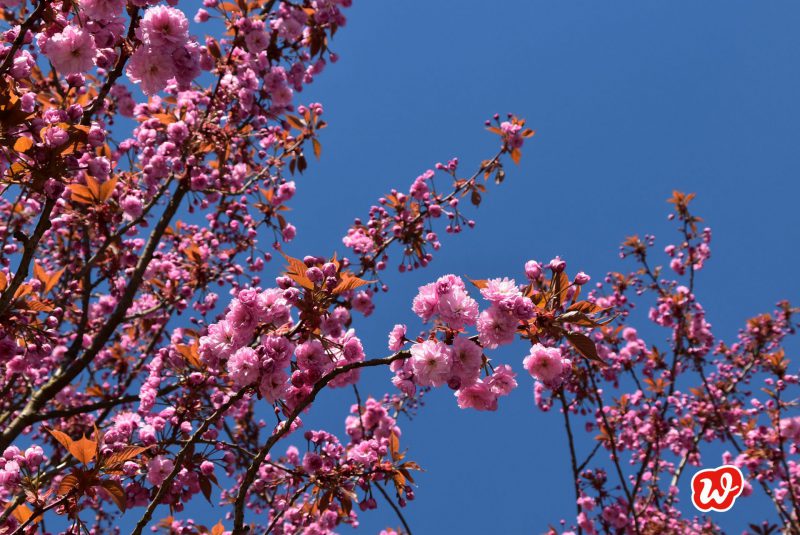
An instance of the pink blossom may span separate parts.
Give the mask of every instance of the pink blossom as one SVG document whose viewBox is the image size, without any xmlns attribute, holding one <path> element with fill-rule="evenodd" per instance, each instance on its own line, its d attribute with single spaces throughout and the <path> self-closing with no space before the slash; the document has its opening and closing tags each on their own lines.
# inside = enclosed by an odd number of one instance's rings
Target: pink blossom
<svg viewBox="0 0 800 535">
<path fill-rule="evenodd" d="M 491 375 L 486 381 L 486 383 L 494 394 L 498 397 L 508 395 L 513 389 L 517 387 L 517 383 L 515 379 L 516 374 L 509 365 L 504 364 L 496 367 Z"/>
<path fill-rule="evenodd" d="M 532 346 L 528 355 L 523 361 L 523 365 L 528 372 L 535 378 L 543 382 L 545 385 L 553 387 L 560 384 L 565 368 L 560 349 L 555 347 L 549 348 L 537 343 Z"/>
<path fill-rule="evenodd" d="M 797 442 L 800 442 L 800 417 L 794 417 L 792 418 L 787 418 L 781 419 L 779 423 L 780 427 L 781 438 Z"/>
<path fill-rule="evenodd" d="M 436 312 L 438 301 L 438 296 L 436 292 L 436 286 L 434 283 L 430 283 L 419 288 L 418 294 L 414 299 L 412 305 L 412 309 L 424 322 L 428 322 Z"/>
<path fill-rule="evenodd" d="M 93 37 L 86 31 L 76 26 L 68 25 L 59 33 L 53 35 L 44 44 L 44 52 L 58 71 L 63 75 L 86 72 L 93 67 L 96 53 L 96 48 Z"/>
<path fill-rule="evenodd" d="M 373 312 L 375 307 L 372 301 L 372 297 L 370 291 L 359 291 L 353 298 L 351 302 L 354 309 L 360 312 L 365 316 L 369 316 Z"/>
<path fill-rule="evenodd" d="M 406 326 L 401 324 L 396 324 L 392 330 L 389 335 L 388 347 L 390 351 L 400 351 L 405 343 L 404 341 L 406 333 Z"/>
<path fill-rule="evenodd" d="M 157 486 L 162 484 L 174 468 L 174 464 L 172 460 L 166 458 L 162 455 L 158 455 L 149 461 L 147 467 L 147 479 L 152 485 Z"/>
<path fill-rule="evenodd" d="M 80 0 L 80 6 L 87 17 L 97 20 L 110 20 L 121 14 L 126 2 L 125 0 Z"/>
<path fill-rule="evenodd" d="M 480 290 L 483 297 L 487 300 L 493 303 L 498 303 L 506 299 L 522 295 L 514 280 L 505 277 L 503 278 L 490 279 L 486 282 L 486 286 Z"/>
<path fill-rule="evenodd" d="M 433 340 L 428 340 L 421 343 L 417 343 L 412 346 L 410 350 L 411 356 L 411 362 L 416 379 L 416 383 L 422 386 L 440 386 L 447 381 L 450 370 L 451 353 L 450 348 L 441 342 Z"/>
<path fill-rule="evenodd" d="M 141 46 L 133 53 L 126 69 L 126 73 L 132 82 L 140 84 L 142 91 L 147 95 L 154 95 L 166 87 L 168 81 L 173 75 L 173 66 L 171 61 L 166 60 L 163 55 L 147 47 Z"/>
<path fill-rule="evenodd" d="M 454 394 L 457 399 L 458 406 L 463 409 L 472 408 L 481 411 L 495 411 L 497 408 L 497 397 L 491 390 L 488 384 L 478 380 L 477 382 L 465 388 L 458 390 Z"/>
<path fill-rule="evenodd" d="M 483 349 L 471 340 L 464 337 L 459 336 L 454 339 L 451 351 L 451 377 L 449 382 L 456 377 L 458 387 L 461 388 L 468 386 L 474 383 L 478 380 L 483 362 Z"/>
<path fill-rule="evenodd" d="M 346 236 L 342 240 L 345 246 L 352 249 L 357 254 L 361 255 L 371 253 L 374 249 L 374 245 L 373 241 L 365 232 L 363 228 L 350 228 Z"/>
<path fill-rule="evenodd" d="M 480 315 L 477 322 L 477 327 L 479 334 L 479 340 L 484 347 L 493 348 L 510 343 L 514 340 L 515 333 L 519 322 L 518 318 L 511 314 L 502 310 L 494 304 L 489 308 L 483 311 Z"/>
<path fill-rule="evenodd" d="M 296 354 L 298 367 L 302 370 L 316 370 L 323 373 L 329 370 L 332 366 L 331 356 L 327 354 L 322 344 L 317 340 L 312 340 L 298 345 L 295 351 Z"/>
<path fill-rule="evenodd" d="M 474 325 L 478 316 L 478 303 L 467 294 L 463 281 L 455 275 L 445 275 L 433 283 L 422 286 L 412 304 L 412 310 L 426 322 L 435 317 L 439 318 L 451 328 L 455 330 L 461 330 L 467 325 Z"/>
<path fill-rule="evenodd" d="M 542 267 L 539 263 L 533 260 L 531 260 L 525 263 L 525 273 L 529 280 L 534 281 L 538 280 L 542 275 L 543 272 Z"/>
<path fill-rule="evenodd" d="M 177 47 L 182 45 L 188 40 L 188 20 L 182 11 L 172 7 L 157 5 L 147 9 L 141 19 L 137 33 L 141 40 L 149 47 L 171 51 Z"/>
<path fill-rule="evenodd" d="M 229 374 L 234 383 L 238 386 L 246 386 L 253 383 L 258 379 L 259 373 L 259 359 L 255 350 L 249 347 L 242 347 L 233 354 L 228 361 L 227 368 Z"/>
</svg>

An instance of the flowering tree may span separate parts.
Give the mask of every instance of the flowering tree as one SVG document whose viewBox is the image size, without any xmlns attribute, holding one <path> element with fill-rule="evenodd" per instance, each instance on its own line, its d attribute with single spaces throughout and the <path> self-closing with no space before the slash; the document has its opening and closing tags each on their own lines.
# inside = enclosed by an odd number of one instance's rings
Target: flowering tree
<svg viewBox="0 0 800 535">
<path fill-rule="evenodd" d="M 183 10 L 151 0 L 2 0 L 3 44 L 0 50 L 0 189 L 0 473 L 0 531 L 13 534 L 45 532 L 45 522 L 68 533 L 111 531 L 123 514 L 137 535 L 151 528 L 177 533 L 327 533 L 358 522 L 358 512 L 376 508 L 380 494 L 409 533 L 402 509 L 414 497 L 413 472 L 420 468 L 401 451 L 398 417 L 414 411 L 428 388 L 451 388 L 462 409 L 497 410 L 499 399 L 516 387 L 519 364 L 535 379 L 535 402 L 544 412 L 556 404 L 564 419 L 575 489 L 576 519 L 561 530 L 617 533 L 714 532 L 714 522 L 681 505 L 677 485 L 688 464 L 698 465 L 704 442 L 723 442 L 733 451 L 724 458 L 747 472 L 747 491 L 764 491 L 776 506 L 775 516 L 750 528 L 756 532 L 797 531 L 799 419 L 787 417 L 796 383 L 780 345 L 795 328 L 790 305 L 751 320 L 731 346 L 715 341 L 694 293 L 695 274 L 709 257 L 711 234 L 687 208 L 692 195 L 674 194 L 680 240 L 667 248 L 673 279 L 649 264 L 653 237 L 627 239 L 621 252 L 642 266 L 633 274 L 612 274 L 592 289 L 584 272 L 568 278 L 562 259 L 525 264 L 523 285 L 510 278 L 466 281 L 446 274 L 406 299 L 427 327 L 415 337 L 404 324 L 390 330 L 388 355 L 367 358 L 354 326 L 355 314 L 370 315 L 390 262 L 402 272 L 425 267 L 441 246 L 437 232 L 458 233 L 474 224 L 461 204 L 481 204 L 488 180 L 503 182 L 506 157 L 519 164 L 523 142 L 534 134 L 520 118 L 486 121 L 499 140 L 499 150 L 466 175 L 454 159 L 416 177 L 407 193 L 394 189 L 352 225 L 342 240 L 349 256 L 292 258 L 280 251 L 297 233 L 286 217 L 297 177 L 308 167 L 307 151 L 321 156 L 322 105 L 300 105 L 297 94 L 338 57 L 330 48 L 350 0 L 203 2 L 193 21 L 218 37 L 194 38 Z M 323 388 L 352 388 L 356 398 L 342 434 L 303 428 L 302 418 Z M 655 299 L 648 319 L 671 333 L 670 347 L 649 346 L 631 326 L 634 301 Z M 362 367 L 388 366 L 394 373 L 389 395 L 361 400 L 357 387 Z M 225 504 L 220 522 L 209 528 L 191 518 L 191 507 L 204 499 Z M 520 342 L 520 362 L 495 363 L 492 349 Z M 283 258 L 274 281 L 260 278 L 276 250 Z M 259 424 L 255 414 L 274 413 L 276 425 Z M 591 435 L 582 442 L 573 431 L 580 423 Z M 306 447 L 278 444 L 291 437 Z"/>
</svg>

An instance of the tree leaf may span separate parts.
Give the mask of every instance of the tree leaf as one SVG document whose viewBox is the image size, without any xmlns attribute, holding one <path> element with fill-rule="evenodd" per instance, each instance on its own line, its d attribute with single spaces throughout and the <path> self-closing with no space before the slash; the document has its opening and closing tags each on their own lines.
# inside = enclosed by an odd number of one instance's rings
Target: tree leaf
<svg viewBox="0 0 800 535">
<path fill-rule="evenodd" d="M 217 521 L 219 522 L 213 526 L 211 530 L 211 535 L 221 535 L 223 534 L 225 530 L 224 526 L 221 521 Z"/>
<path fill-rule="evenodd" d="M 116 187 L 118 177 L 114 176 L 114 177 L 108 180 L 101 185 L 98 197 L 98 201 L 103 203 L 107 201 L 112 195 Z"/>
<path fill-rule="evenodd" d="M 150 448 L 150 446 L 145 447 L 139 446 L 126 446 L 126 447 L 110 455 L 103 463 L 104 468 L 112 469 L 120 467 L 126 462 L 131 460 Z"/>
<path fill-rule="evenodd" d="M 389 438 L 390 453 L 393 460 L 397 460 L 399 453 L 399 440 L 396 434 L 392 431 Z"/>
<path fill-rule="evenodd" d="M 71 199 L 72 201 L 84 204 L 94 204 L 95 199 L 90 189 L 86 186 L 79 184 L 71 184 L 67 187 L 71 190 Z"/>
<path fill-rule="evenodd" d="M 204 369 L 203 365 L 199 358 L 198 345 L 194 343 L 190 345 L 180 344 L 176 346 L 177 351 L 183 356 L 187 363 L 194 367 L 198 369 Z"/>
<path fill-rule="evenodd" d="M 71 473 L 64 477 L 61 481 L 56 492 L 57 495 L 62 496 L 69 494 L 72 490 L 78 487 L 80 483 L 80 479 L 78 477 L 75 473 Z"/>
<path fill-rule="evenodd" d="M 571 345 L 583 356 L 588 359 L 602 364 L 606 364 L 600 358 L 597 353 L 596 347 L 593 341 L 585 335 L 577 332 L 567 332 L 566 336 Z"/>
<path fill-rule="evenodd" d="M 73 442 L 72 448 L 70 449 L 70 453 L 83 464 L 87 465 L 95 458 L 97 450 L 97 442 L 89 439 L 84 435 L 80 440 Z"/>
<path fill-rule="evenodd" d="M 473 284 L 476 288 L 481 289 L 485 288 L 489 282 L 485 279 L 479 280 L 474 280 L 467 277 L 466 277 L 469 282 Z"/>
<path fill-rule="evenodd" d="M 30 149 L 34 144 L 33 139 L 26 137 L 20 137 L 16 139 L 16 140 L 13 146 L 13 151 L 23 153 Z"/>
<path fill-rule="evenodd" d="M 208 502 L 213 504 L 211 497 L 212 488 L 209 480 L 207 477 L 201 476 L 199 479 L 199 485 L 201 489 L 202 493 Z"/>
<path fill-rule="evenodd" d="M 314 285 L 305 275 L 307 268 L 303 261 L 289 256 L 282 252 L 281 253 L 287 261 L 288 265 L 286 269 L 286 275 L 303 287 L 309 289 L 313 289 Z"/>
<path fill-rule="evenodd" d="M 292 115 L 287 114 L 286 119 L 289 124 L 296 129 L 301 131 L 305 130 L 306 126 L 300 119 Z"/>
<path fill-rule="evenodd" d="M 376 281 L 369 281 L 361 279 L 348 272 L 346 272 L 341 274 L 341 282 L 334 288 L 333 293 L 338 294 L 369 284 Z"/>
<path fill-rule="evenodd" d="M 586 314 L 592 314 L 602 312 L 608 309 L 603 308 L 596 304 L 584 300 L 582 301 L 578 301 L 574 303 L 568 307 L 567 311 L 577 311 Z"/>
<path fill-rule="evenodd" d="M 17 521 L 21 524 L 25 522 L 33 515 L 33 511 L 23 503 L 14 508 L 11 514 Z M 34 523 L 39 523 L 41 520 L 41 515 L 34 520 Z"/>
<path fill-rule="evenodd" d="M 101 197 L 101 184 L 95 179 L 91 176 L 87 174 L 85 177 L 87 187 L 91 194 L 93 199 L 99 201 Z"/>
<path fill-rule="evenodd" d="M 66 450 L 70 451 L 73 443 L 73 440 L 69 436 L 62 432 L 54 429 L 45 428 Z"/>
<path fill-rule="evenodd" d="M 101 482 L 102 488 L 106 490 L 114 502 L 120 510 L 120 511 L 124 513 L 126 509 L 126 498 L 125 491 L 119 483 L 113 480 L 107 479 Z"/>
</svg>

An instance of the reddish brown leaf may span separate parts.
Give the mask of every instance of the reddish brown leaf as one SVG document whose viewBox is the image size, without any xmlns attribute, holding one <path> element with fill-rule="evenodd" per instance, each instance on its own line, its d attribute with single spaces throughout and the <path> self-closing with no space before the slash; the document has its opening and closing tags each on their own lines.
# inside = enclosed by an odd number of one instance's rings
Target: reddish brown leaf
<svg viewBox="0 0 800 535">
<path fill-rule="evenodd" d="M 568 307 L 567 311 L 577 311 L 586 314 L 592 314 L 604 311 L 605 309 L 596 304 L 592 303 L 588 301 L 577 301 Z"/>
<path fill-rule="evenodd" d="M 24 523 L 33 515 L 33 511 L 30 508 L 23 504 L 21 504 L 14 508 L 11 514 L 20 524 Z M 41 519 L 41 515 L 34 520 L 34 523 L 39 523 Z"/>
<path fill-rule="evenodd" d="M 69 494 L 72 490 L 78 487 L 80 483 L 80 480 L 75 473 L 69 474 L 62 479 L 60 483 L 56 492 L 57 495 L 62 496 Z"/>
<path fill-rule="evenodd" d="M 126 462 L 131 460 L 150 448 L 150 446 L 145 447 L 139 446 L 128 446 L 112 454 L 105 460 L 103 464 L 105 468 L 113 469 L 121 466 Z"/>
<path fill-rule="evenodd" d="M 333 293 L 337 295 L 346 291 L 355 289 L 364 285 L 374 282 L 361 279 L 349 273 L 342 273 L 340 283 L 334 288 Z"/>
<path fill-rule="evenodd" d="M 63 432 L 53 429 L 46 429 L 63 447 L 69 451 L 71 449 L 73 442 L 71 438 Z"/>
<path fill-rule="evenodd" d="M 485 288 L 487 286 L 488 282 L 486 279 L 476 280 L 471 279 L 467 277 L 466 277 L 469 282 L 473 284 L 476 288 L 481 289 Z"/>
<path fill-rule="evenodd" d="M 13 146 L 13 150 L 17 152 L 23 153 L 30 149 L 34 144 L 33 140 L 29 138 L 25 137 L 18 137 Z"/>
<path fill-rule="evenodd" d="M 102 488 L 105 489 L 119 509 L 124 513 L 126 509 L 126 498 L 125 491 L 118 482 L 108 479 L 110 480 L 103 480 L 101 483 Z"/>
<path fill-rule="evenodd" d="M 106 202 L 112 195 L 116 187 L 118 179 L 116 176 L 106 181 L 100 187 L 99 194 L 97 200 L 100 202 Z"/>
<path fill-rule="evenodd" d="M 87 465 L 95 458 L 97 451 L 97 442 L 89 439 L 84 435 L 80 440 L 74 441 L 70 449 L 70 453 L 83 464 Z"/>
<path fill-rule="evenodd" d="M 177 351 L 181 354 L 189 365 L 198 369 L 204 369 L 203 365 L 199 358 L 198 346 L 195 342 L 191 345 L 180 344 L 176 346 Z"/>
<path fill-rule="evenodd" d="M 391 456 L 393 460 L 397 460 L 399 453 L 399 440 L 397 436 L 394 432 L 391 432 L 389 440 L 390 452 Z"/>
<path fill-rule="evenodd" d="M 86 186 L 79 184 L 71 184 L 67 187 L 71 190 L 71 201 L 78 202 L 84 204 L 93 204 L 95 199 L 90 189 Z"/>
<path fill-rule="evenodd" d="M 567 332 L 566 336 L 571 345 L 583 356 L 588 359 L 603 364 L 605 363 L 600 358 L 597 353 L 596 347 L 593 341 L 585 335 L 577 332 Z"/>
<path fill-rule="evenodd" d="M 287 122 L 294 128 L 303 131 L 307 126 L 298 118 L 292 115 L 287 114 L 286 117 Z"/>
</svg>

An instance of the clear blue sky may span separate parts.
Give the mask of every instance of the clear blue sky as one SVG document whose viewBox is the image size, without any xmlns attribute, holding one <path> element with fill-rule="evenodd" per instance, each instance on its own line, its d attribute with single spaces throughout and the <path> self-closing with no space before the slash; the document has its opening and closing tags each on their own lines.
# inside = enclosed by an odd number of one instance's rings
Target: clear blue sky
<svg viewBox="0 0 800 535">
<path fill-rule="evenodd" d="M 617 258 L 617 245 L 628 234 L 654 232 L 661 247 L 674 236 L 666 220 L 666 200 L 673 188 L 698 192 L 697 209 L 714 231 L 712 260 L 699 278 L 699 290 L 717 334 L 730 340 L 747 317 L 770 309 L 779 298 L 800 298 L 797 266 L 800 228 L 797 215 L 800 127 L 800 31 L 800 4 L 786 1 L 624 2 L 619 3 L 514 1 L 372 2 L 357 0 L 332 45 L 341 56 L 299 99 L 323 101 L 330 126 L 323 134 L 323 158 L 301 177 L 293 215 L 300 234 L 288 250 L 295 255 L 331 253 L 354 216 L 364 216 L 375 199 L 392 187 L 408 187 L 413 178 L 436 162 L 458 154 L 466 172 L 494 150 L 495 138 L 482 130 L 482 121 L 495 112 L 515 112 L 538 131 L 502 187 L 492 187 L 476 214 L 477 229 L 445 240 L 442 252 L 427 270 L 408 275 L 389 274 L 392 291 L 379 299 L 376 315 L 357 323 L 371 358 L 385 355 L 386 333 L 398 319 L 419 326 L 408 308 L 417 286 L 449 271 L 474 276 L 520 275 L 523 262 L 530 258 L 565 257 L 570 271 L 582 269 L 599 279 L 606 271 L 630 268 Z M 418 478 L 417 500 L 405 511 L 415 533 L 539 533 L 574 514 L 565 439 L 559 413 L 540 414 L 533 406 L 530 380 L 520 376 L 521 385 L 494 414 L 460 411 L 447 390 L 434 392 L 415 421 L 404 424 L 403 444 L 427 472 Z M 718 518 L 730 532 L 742 532 L 744 521 L 773 511 L 765 501 L 753 497 Z M 349 390 L 322 399 L 307 423 L 338 422 L 352 397 Z M 361 517 L 365 533 L 396 524 L 388 507 Z M 370 371 L 361 393 L 380 394 L 390 387 L 388 372 Z M 495 356 L 520 368 L 521 355 L 512 349 Z"/>
</svg>

